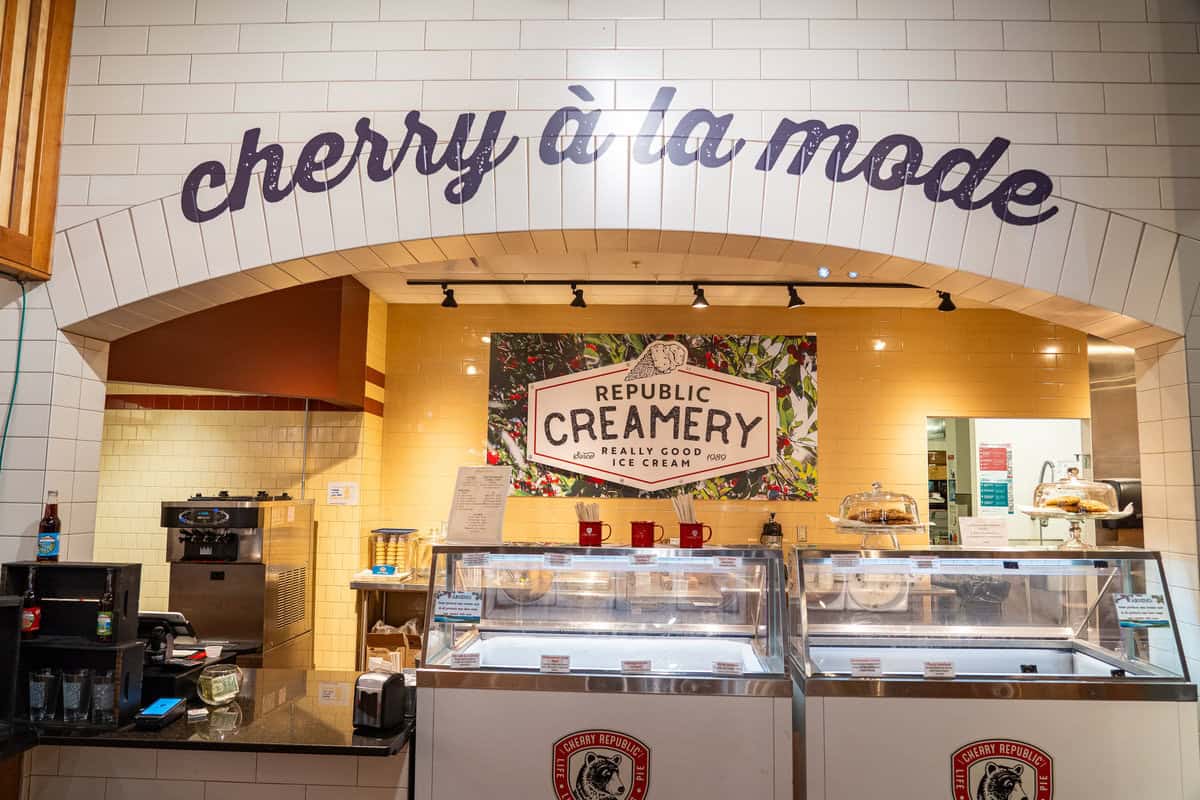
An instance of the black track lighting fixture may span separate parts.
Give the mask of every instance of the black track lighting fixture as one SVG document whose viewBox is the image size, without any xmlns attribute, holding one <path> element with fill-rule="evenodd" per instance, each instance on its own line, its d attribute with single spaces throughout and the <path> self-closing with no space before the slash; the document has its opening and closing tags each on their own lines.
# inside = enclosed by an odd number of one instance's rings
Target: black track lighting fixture
<svg viewBox="0 0 1200 800">
<path fill-rule="evenodd" d="M 941 312 L 953 312 L 958 308 L 953 301 L 949 292 L 937 290 L 937 295 L 939 296 L 940 300 L 937 310 Z"/>
<path fill-rule="evenodd" d="M 440 307 L 447 308 L 457 308 L 458 304 L 454 295 L 454 289 L 448 287 L 446 283 L 442 283 L 441 286 L 444 296 Z"/>
<path fill-rule="evenodd" d="M 709 307 L 709 303 L 705 297 L 704 292 L 698 283 L 692 283 L 694 296 L 691 306 L 692 308 L 703 309 Z"/>
<path fill-rule="evenodd" d="M 801 307 L 805 305 L 805 301 L 800 297 L 794 285 L 788 285 L 788 298 L 787 309 L 793 309 Z"/>
<path fill-rule="evenodd" d="M 572 301 L 570 303 L 570 307 L 577 308 L 586 308 L 587 304 L 584 298 L 584 290 L 577 287 L 577 284 L 573 283 L 570 286 L 574 296 Z"/>
</svg>

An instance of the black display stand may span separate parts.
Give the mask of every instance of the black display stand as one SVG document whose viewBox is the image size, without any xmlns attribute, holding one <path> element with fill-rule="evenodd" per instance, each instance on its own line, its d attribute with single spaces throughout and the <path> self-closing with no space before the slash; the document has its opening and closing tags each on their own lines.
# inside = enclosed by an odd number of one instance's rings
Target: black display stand
<svg viewBox="0 0 1200 800">
<path fill-rule="evenodd" d="M 9 595 L 0 595 L 0 746 L 13 735 L 13 722 L 17 701 L 17 677 L 19 670 L 19 662 L 21 641 L 19 635 L 21 597 Z"/>
<path fill-rule="evenodd" d="M 94 642 L 97 604 L 105 589 L 106 571 L 111 568 L 114 573 L 113 589 L 115 604 L 113 626 L 113 644 L 125 643 L 137 640 L 141 564 L 24 561 L 5 564 L 0 572 L 0 593 L 21 596 L 25 591 L 29 568 L 37 568 L 36 589 L 42 608 L 42 635 L 46 637 L 57 636 L 74 636 L 86 642 Z"/>
<path fill-rule="evenodd" d="M 114 723 L 110 725 L 53 721 L 35 723 L 40 728 L 109 728 L 130 723 L 141 704 L 141 687 L 145 643 L 137 639 L 140 564 L 129 564 L 26 561 L 7 563 L 0 570 L 0 592 L 19 596 L 24 592 L 30 567 L 37 570 L 35 587 L 42 609 L 40 634 L 34 639 L 22 641 L 16 675 L 16 718 L 28 720 L 28 676 L 31 669 L 52 667 L 58 670 L 82 668 L 111 671 L 114 677 L 113 710 Z M 114 617 L 112 643 L 100 643 L 95 640 L 96 617 L 99 599 L 106 589 L 106 571 L 113 570 Z"/>
</svg>

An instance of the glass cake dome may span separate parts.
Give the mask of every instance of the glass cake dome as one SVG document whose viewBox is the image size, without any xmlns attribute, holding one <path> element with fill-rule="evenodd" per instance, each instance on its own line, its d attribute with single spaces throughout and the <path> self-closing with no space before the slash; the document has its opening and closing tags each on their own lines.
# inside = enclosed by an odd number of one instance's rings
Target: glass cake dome
<svg viewBox="0 0 1200 800">
<path fill-rule="evenodd" d="M 1041 483 L 1036 487 L 1034 495 L 1034 507 L 1041 509 L 1054 509 L 1065 514 L 1075 514 L 1092 515 L 1112 513 L 1118 511 L 1116 492 L 1110 484 L 1081 479 L 1076 474 L 1069 474 L 1067 478 L 1053 482 Z"/>
<path fill-rule="evenodd" d="M 870 491 L 847 495 L 840 503 L 839 516 L 841 520 L 872 526 L 916 526 L 921 524 L 918 506 L 913 497 L 905 494 L 884 490 L 880 482 L 874 482 Z"/>
</svg>

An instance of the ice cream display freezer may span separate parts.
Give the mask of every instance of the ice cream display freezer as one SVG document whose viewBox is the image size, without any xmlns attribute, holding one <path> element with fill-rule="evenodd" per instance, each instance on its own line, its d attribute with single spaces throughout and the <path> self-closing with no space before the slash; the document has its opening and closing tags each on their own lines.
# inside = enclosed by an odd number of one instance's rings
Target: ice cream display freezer
<svg viewBox="0 0 1200 800">
<path fill-rule="evenodd" d="M 417 800 L 446 800 L 482 796 L 496 800 L 552 797 L 564 800 L 682 797 L 703 800 L 744 797 L 791 798 L 791 681 L 787 673 L 785 570 L 781 551 L 760 549 L 585 548 L 548 546 L 437 547 L 430 584 L 425 650 L 419 675 L 415 789 Z"/>
<path fill-rule="evenodd" d="M 1056 786 L 1073 797 L 1192 798 L 1199 781 L 1196 687 L 1191 682 L 1159 553 L 1123 548 L 1077 551 L 1050 549 L 979 551 L 937 547 L 894 551 L 795 549 L 791 555 L 789 666 L 794 682 L 793 715 L 797 796 L 815 800 L 846 800 L 877 796 L 1051 799 Z"/>
</svg>

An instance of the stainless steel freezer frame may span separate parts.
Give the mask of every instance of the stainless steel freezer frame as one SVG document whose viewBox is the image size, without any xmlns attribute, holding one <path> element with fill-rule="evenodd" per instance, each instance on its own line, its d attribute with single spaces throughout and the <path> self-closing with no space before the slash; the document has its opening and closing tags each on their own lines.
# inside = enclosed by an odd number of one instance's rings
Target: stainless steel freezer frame
<svg viewBox="0 0 1200 800">
<path fill-rule="evenodd" d="M 419 686 L 513 688 L 533 690 L 788 696 L 785 568 L 782 551 L 763 548 L 584 548 L 560 545 L 448 546 L 435 547 L 426 617 L 426 636 L 418 680 Z M 473 592 L 479 594 L 479 619 L 463 621 L 438 613 L 438 592 Z M 533 657 L 547 648 L 572 655 L 569 672 L 547 673 Z M 480 654 L 478 669 L 453 668 L 455 654 Z M 651 664 L 622 664 L 631 658 Z"/>
<path fill-rule="evenodd" d="M 977 551 L 948 546 L 893 551 L 793 549 L 790 593 L 790 671 L 808 695 L 885 696 L 1195 700 L 1196 688 L 1191 682 L 1159 553 L 1129 547 L 1073 551 L 1047 548 Z M 1156 595 L 1162 598 L 1165 618 L 1153 624 L 1121 621 L 1116 602 L 1117 595 Z M 955 661 L 955 678 L 930 680 L 912 666 L 915 655 Z M 868 678 L 854 676 L 848 658 L 880 658 L 880 675 Z M 872 666 L 859 661 L 859 675 Z"/>
</svg>

